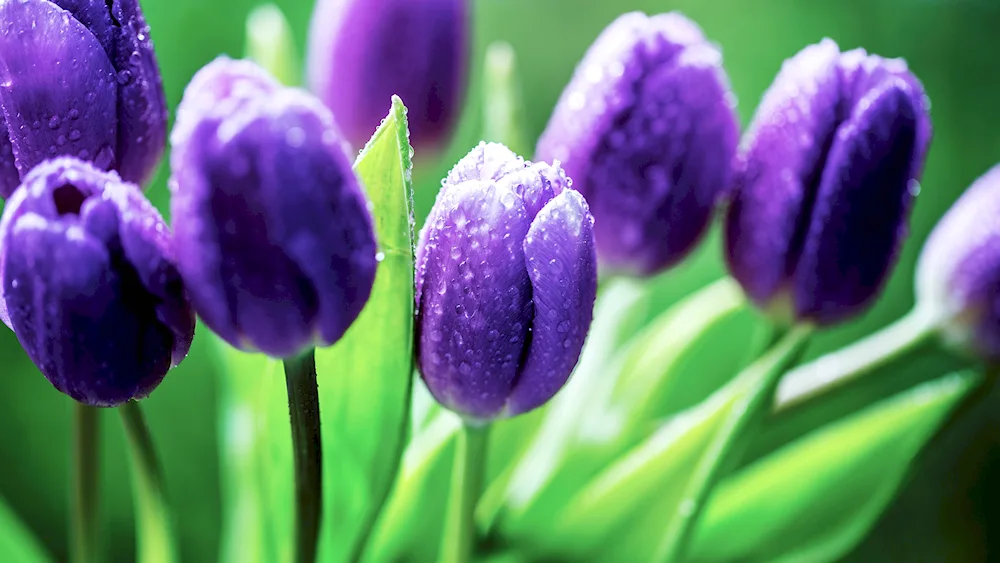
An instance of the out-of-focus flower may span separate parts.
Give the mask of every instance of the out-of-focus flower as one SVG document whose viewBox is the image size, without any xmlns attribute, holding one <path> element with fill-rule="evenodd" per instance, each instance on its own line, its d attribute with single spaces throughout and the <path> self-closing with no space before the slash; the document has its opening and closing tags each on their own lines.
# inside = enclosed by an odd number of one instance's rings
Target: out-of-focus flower
<svg viewBox="0 0 1000 563">
<path fill-rule="evenodd" d="M 172 261 L 170 234 L 162 219 L 137 186 L 123 182 L 115 172 L 103 172 L 86 163 L 67 156 L 44 162 L 31 171 L 7 203 L 0 224 L 0 319 L 13 330 L 32 361 L 58 390 L 87 405 L 112 406 L 147 395 L 160 383 L 167 371 L 186 356 L 193 337 L 195 319 L 186 298 L 181 278 Z"/>
<path fill-rule="evenodd" d="M 501 144 L 480 144 L 450 171 L 420 237 L 417 253 L 417 357 L 424 380 L 437 401 L 471 419 L 484 420 L 523 413 L 544 404 L 564 385 L 577 362 L 591 322 L 596 291 L 596 260 L 593 239 L 593 221 L 583 196 L 568 188 L 569 181 L 559 166 L 526 162 Z"/>
<path fill-rule="evenodd" d="M 237 348 L 257 350 L 276 357 L 292 357 L 308 347 L 334 344 L 359 314 L 370 295 L 376 268 L 376 246 L 368 204 L 329 111 L 316 98 L 301 90 L 283 87 L 257 65 L 222 57 L 200 70 L 189 84 L 179 108 L 172 138 L 172 213 L 179 268 L 189 288 L 193 304 L 207 325 Z"/>
<path fill-rule="evenodd" d="M 166 144 L 167 108 L 154 50 L 138 0 L 0 0 L 0 171 L 0 196 L 7 197 L 18 186 L 21 178 L 42 161 L 63 154 L 93 162 L 97 168 L 117 170 L 124 181 L 142 186 L 150 179 Z"/>
<path fill-rule="evenodd" d="M 737 182 L 737 190 L 728 215 L 725 236 L 729 269 L 755 303 L 782 320 L 804 320 L 823 325 L 842 321 L 863 311 L 881 291 L 907 232 L 907 222 L 931 136 L 929 107 L 920 83 L 899 59 L 885 59 L 857 50 L 841 53 L 834 41 L 824 40 L 789 59 L 764 97 L 742 147 Z"/>
<path fill-rule="evenodd" d="M 992 360 L 1000 359 L 1000 220 L 1000 164 L 979 178 L 960 198 L 939 222 L 924 247 L 918 263 L 917 276 L 917 297 L 919 306 L 929 307 L 943 323 L 944 337 L 954 345 Z"/>
<path fill-rule="evenodd" d="M 719 50 L 707 41 L 698 26 L 677 12 L 648 17 L 640 12 L 621 15 L 601 34 L 587 52 L 558 103 L 538 146 L 537 157 L 545 161 L 559 161 L 589 204 L 596 220 L 595 233 L 600 262 L 608 268 L 647 276 L 676 264 L 694 248 L 709 223 L 718 197 L 730 186 L 732 165 L 739 133 L 732 97 Z"/>
<path fill-rule="evenodd" d="M 460 113 L 465 93 L 469 52 L 469 0 L 318 0 L 311 22 L 307 69 L 309 86 L 331 110 L 348 140 L 356 147 L 364 146 L 385 115 L 392 95 L 397 94 L 407 106 L 412 145 L 418 150 L 440 148 L 445 144 Z"/>
</svg>

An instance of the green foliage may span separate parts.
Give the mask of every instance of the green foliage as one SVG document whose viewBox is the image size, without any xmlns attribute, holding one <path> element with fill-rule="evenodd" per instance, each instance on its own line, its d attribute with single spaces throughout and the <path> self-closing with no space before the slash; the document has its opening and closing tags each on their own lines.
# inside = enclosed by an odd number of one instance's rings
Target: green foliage
<svg viewBox="0 0 1000 563">
<path fill-rule="evenodd" d="M 722 483 L 712 497 L 697 532 L 692 554 L 692 561 L 799 561 L 820 562 L 838 560 L 862 539 L 899 489 L 915 456 L 952 411 L 981 380 L 975 372 L 961 372 L 923 384 L 813 432 L 748 467 Z"/>
</svg>

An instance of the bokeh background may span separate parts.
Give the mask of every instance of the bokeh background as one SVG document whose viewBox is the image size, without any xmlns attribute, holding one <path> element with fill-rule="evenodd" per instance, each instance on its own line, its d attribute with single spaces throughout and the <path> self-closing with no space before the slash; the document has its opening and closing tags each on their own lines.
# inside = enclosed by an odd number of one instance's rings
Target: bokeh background
<svg viewBox="0 0 1000 563">
<path fill-rule="evenodd" d="M 511 42 L 519 58 L 529 134 L 536 139 L 578 60 L 599 31 L 623 11 L 640 10 L 650 13 L 679 10 L 700 23 L 708 36 L 721 45 L 744 126 L 783 60 L 804 46 L 828 35 L 846 49 L 861 46 L 880 55 L 905 57 L 931 97 L 935 135 L 912 222 L 911 236 L 885 295 L 872 311 L 856 322 L 822 334 L 808 352 L 812 356 L 847 343 L 901 316 L 911 305 L 914 262 L 933 223 L 972 180 L 1000 159 L 1000 111 L 996 111 L 1000 79 L 1000 1 L 986 0 L 474 0 L 474 57 L 468 101 L 453 144 L 441 156 L 417 155 L 416 200 L 419 217 L 427 214 L 445 170 L 480 139 L 480 66 L 484 46 L 497 38 Z M 931 445 L 906 488 L 867 540 L 852 553 L 851 560 L 984 561 L 1000 540 L 1000 392 L 987 387 Z M 35 371 L 10 332 L 0 331 L 3 376 L 0 381 L 0 493 L 58 559 L 67 555 L 70 404 Z M 217 556 L 220 526 L 215 381 L 206 344 L 197 340 L 191 355 L 145 404 L 179 520 L 183 561 L 211 561 Z M 243 52 L 244 19 L 258 0 L 142 0 L 161 64 L 169 105 L 174 110 L 192 73 L 220 53 L 239 56 Z M 127 458 L 117 413 L 107 412 L 103 421 L 105 543 L 112 561 L 130 561 L 134 555 L 133 530 Z M 717 233 L 712 234 L 689 262 L 658 280 L 660 306 L 723 274 Z M 312 0 L 277 1 L 290 20 L 301 53 L 312 8 Z M 929 353 L 907 366 L 915 378 L 939 375 L 954 362 L 941 353 Z M 149 194 L 165 213 L 168 199 L 165 164 Z"/>
</svg>

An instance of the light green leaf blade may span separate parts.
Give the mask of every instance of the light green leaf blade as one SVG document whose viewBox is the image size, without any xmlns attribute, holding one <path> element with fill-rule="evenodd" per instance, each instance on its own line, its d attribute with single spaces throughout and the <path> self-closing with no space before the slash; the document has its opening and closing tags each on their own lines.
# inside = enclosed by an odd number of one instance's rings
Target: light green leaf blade
<svg viewBox="0 0 1000 563">
<path fill-rule="evenodd" d="M 696 534 L 691 555 L 693 561 L 801 561 L 818 562 L 838 560 L 863 538 L 898 491 L 915 456 L 955 407 L 981 380 L 974 372 L 963 372 L 925 383 L 814 432 L 764 458 L 721 483 L 707 507 Z"/>
<path fill-rule="evenodd" d="M 717 346 L 725 333 L 718 330 L 745 308 L 742 293 L 731 281 L 721 280 L 691 295 L 663 313 L 621 349 L 615 348 L 608 355 L 618 352 L 613 360 L 605 359 L 586 382 L 571 381 L 553 403 L 540 432 L 512 475 L 501 499 L 504 505 L 498 519 L 505 534 L 530 542 L 534 536 L 545 536 L 569 501 L 591 479 L 639 441 L 660 418 L 687 405 L 672 398 L 681 381 L 694 378 L 724 380 L 737 370 L 721 369 L 723 379 L 687 363 L 691 351 L 703 345 Z M 491 496 L 499 491 L 490 489 L 485 500 L 496 504 Z M 595 317 L 595 328 L 606 312 L 600 310 Z"/>
<path fill-rule="evenodd" d="M 6 503 L 0 500 L 0 553 L 5 561 L 24 563 L 49 563 L 53 560 L 40 543 L 33 535 L 27 527 L 10 508 Z"/>
<path fill-rule="evenodd" d="M 451 412 L 443 412 L 411 440 L 404 455 L 400 476 L 373 531 L 370 546 L 366 551 L 364 561 L 373 563 L 391 561 L 435 561 L 437 557 L 448 499 L 447 492 L 454 463 L 455 449 L 462 421 Z"/>
<path fill-rule="evenodd" d="M 509 43 L 502 41 L 496 41 L 487 46 L 485 58 L 483 81 L 483 107 L 484 115 L 483 140 L 503 143 L 518 155 L 528 155 L 533 152 L 524 130 L 525 121 L 522 95 L 517 72 L 517 63 L 515 51 Z"/>
<path fill-rule="evenodd" d="M 256 62 L 273 74 L 275 78 L 285 85 L 296 86 L 301 83 L 301 63 L 295 45 L 295 41 L 289 24 L 280 8 L 274 4 L 264 4 L 253 9 L 246 20 L 246 46 L 245 51 L 248 58 Z"/>
<path fill-rule="evenodd" d="M 413 362 L 414 253 L 411 151 L 405 107 L 399 97 L 393 97 L 391 110 L 358 158 L 354 166 L 372 204 L 380 261 L 372 293 L 366 307 L 341 340 L 331 348 L 316 350 L 324 455 L 324 509 L 319 557 L 323 561 L 348 561 L 359 541 L 364 541 L 395 479 L 407 434 Z"/>
<path fill-rule="evenodd" d="M 760 412 L 760 402 L 770 394 L 777 379 L 798 356 L 808 341 L 809 329 L 799 327 L 763 357 L 743 371 L 739 376 L 696 407 L 672 419 L 650 437 L 626 453 L 582 488 L 564 507 L 551 529 L 537 537 L 545 539 L 542 551 L 579 557 L 599 555 L 610 560 L 651 560 L 662 548 L 665 541 L 679 542 L 686 527 L 696 514 L 700 495 L 706 487 L 711 486 L 715 471 L 748 423 L 747 413 Z"/>
<path fill-rule="evenodd" d="M 234 349 L 215 335 L 210 335 L 216 352 L 216 363 L 220 378 L 220 478 L 223 488 L 223 528 L 221 544 L 221 561 L 231 563 L 257 563 L 289 561 L 292 554 L 291 536 L 294 517 L 292 501 L 292 456 L 286 392 L 280 362 L 259 354 L 247 354 Z"/>
</svg>

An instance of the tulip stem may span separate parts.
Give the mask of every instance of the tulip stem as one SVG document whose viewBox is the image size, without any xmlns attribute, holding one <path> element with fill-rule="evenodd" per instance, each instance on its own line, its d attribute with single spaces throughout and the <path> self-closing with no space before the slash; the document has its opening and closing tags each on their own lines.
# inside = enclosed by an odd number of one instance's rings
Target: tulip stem
<svg viewBox="0 0 1000 563">
<path fill-rule="evenodd" d="M 71 559 L 74 563 L 92 563 L 98 560 L 99 521 L 98 510 L 99 462 L 99 421 L 100 409 L 74 402 L 73 487 L 73 521 L 72 525 L 73 547 Z"/>
<path fill-rule="evenodd" d="M 284 360 L 291 426 L 295 476 L 295 492 L 296 506 L 295 559 L 296 563 L 312 563 L 316 561 L 323 498 L 322 489 L 322 455 L 319 401 L 314 351 L 310 351 L 300 356 Z"/>
<path fill-rule="evenodd" d="M 451 488 L 439 561 L 446 563 L 467 563 L 471 560 L 476 539 L 475 510 L 478 501 L 483 491 L 489 425 L 480 426 L 464 422 L 456 447 L 455 458 L 451 480 Z"/>
<path fill-rule="evenodd" d="M 151 435 L 140 405 L 135 401 L 129 401 L 118 408 L 128 441 L 133 471 L 133 484 L 135 503 L 138 549 L 137 561 L 141 563 L 170 563 L 177 560 L 171 519 L 165 492 L 162 470 L 156 454 Z"/>
<path fill-rule="evenodd" d="M 842 387 L 918 347 L 936 334 L 940 317 L 933 311 L 918 307 L 894 323 L 846 347 L 818 358 L 787 373 L 778 387 L 774 410 L 779 412 L 793 408 L 834 389 Z"/>
</svg>

